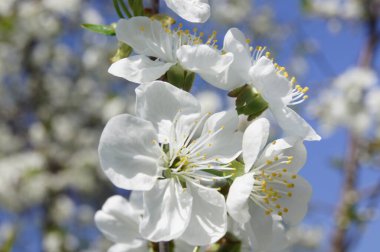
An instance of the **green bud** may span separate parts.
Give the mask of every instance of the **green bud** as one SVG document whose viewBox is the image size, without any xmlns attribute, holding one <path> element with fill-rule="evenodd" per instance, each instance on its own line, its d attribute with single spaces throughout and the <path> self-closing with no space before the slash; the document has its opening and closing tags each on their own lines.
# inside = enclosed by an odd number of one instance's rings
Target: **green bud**
<svg viewBox="0 0 380 252">
<path fill-rule="evenodd" d="M 176 64 L 169 69 L 166 75 L 167 79 L 168 82 L 175 86 L 188 92 L 191 90 L 195 78 L 195 74 L 182 68 L 179 64 Z"/>
<path fill-rule="evenodd" d="M 268 108 L 268 104 L 263 98 L 260 93 L 254 90 L 251 86 L 247 84 L 231 91 L 227 94 L 232 97 L 236 97 L 235 106 L 236 104 L 236 110 L 239 115 L 243 114 L 248 116 L 248 120 L 252 120 L 259 116 Z"/>
<path fill-rule="evenodd" d="M 126 58 L 132 53 L 132 48 L 128 45 L 124 43 L 120 42 L 119 45 L 119 47 L 116 53 L 111 59 L 112 62 L 115 62 L 121 59 Z"/>
</svg>

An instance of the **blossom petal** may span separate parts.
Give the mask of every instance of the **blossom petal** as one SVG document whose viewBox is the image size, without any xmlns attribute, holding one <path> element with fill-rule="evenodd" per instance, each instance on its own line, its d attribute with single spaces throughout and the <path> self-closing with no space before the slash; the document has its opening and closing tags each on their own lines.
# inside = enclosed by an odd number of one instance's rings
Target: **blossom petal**
<svg viewBox="0 0 380 252">
<path fill-rule="evenodd" d="M 243 138 L 243 158 L 245 165 L 245 172 L 249 172 L 255 162 L 257 158 L 259 153 L 265 145 L 268 139 L 269 133 L 269 129 L 270 125 L 268 120 L 265 118 L 260 118 L 251 123 L 249 127 L 245 130 Z"/>
<path fill-rule="evenodd" d="M 137 17 L 133 17 L 127 20 L 125 19 L 120 19 L 117 25 L 116 30 L 116 35 L 119 41 L 124 42 L 133 48 L 133 49 L 137 54 L 141 54 L 147 56 L 155 57 L 167 62 L 175 62 L 175 55 L 173 51 L 173 41 L 170 34 L 167 33 L 160 22 L 156 20 L 152 20 L 147 17 L 139 16 Z"/>
<path fill-rule="evenodd" d="M 298 175 L 296 179 L 292 179 L 289 175 L 288 177 L 283 177 L 294 184 L 294 188 L 291 188 L 292 196 L 290 197 L 284 197 L 278 200 L 278 203 L 283 207 L 287 208 L 288 212 L 283 214 L 283 218 L 285 222 L 291 225 L 296 225 L 300 223 L 305 216 L 307 212 L 308 207 L 308 203 L 310 200 L 312 193 L 312 188 L 310 184 L 303 178 Z"/>
<path fill-rule="evenodd" d="M 97 211 L 95 215 L 95 221 L 96 225 L 102 232 L 106 237 L 112 241 L 119 243 L 134 243 L 136 239 L 140 237 L 138 229 L 139 221 L 139 214 L 129 203 L 129 202 L 122 197 L 117 195 L 116 195 L 109 198 L 104 204 L 101 210 Z"/>
<path fill-rule="evenodd" d="M 218 50 L 210 47 L 210 46 L 202 44 L 193 46 L 187 45 L 181 46 L 177 51 L 177 57 L 181 65 L 186 69 L 196 73 L 200 75 L 204 80 L 213 85 L 217 87 L 222 89 L 229 90 L 235 88 L 235 84 L 231 86 L 226 79 L 227 75 L 227 70 L 229 66 L 233 60 L 233 55 L 230 53 L 223 54 Z"/>
<path fill-rule="evenodd" d="M 211 189 L 188 182 L 187 186 L 193 198 L 193 204 L 191 214 L 191 218 L 188 227 L 182 235 L 181 238 L 188 243 L 195 246 L 201 246 L 214 243 L 224 236 L 227 230 L 227 214 L 224 196 L 214 189 Z"/>
<path fill-rule="evenodd" d="M 237 158 L 241 153 L 242 133 L 237 131 L 239 120 L 236 112 L 231 110 L 232 111 L 225 111 L 217 113 L 208 118 L 203 128 L 202 136 L 212 135 L 213 133 L 217 134 L 215 136 L 210 138 L 199 151 L 201 155 L 205 155 L 209 159 L 218 159 L 222 163 L 228 163 Z M 220 131 L 217 133 L 215 132 Z"/>
<path fill-rule="evenodd" d="M 101 166 L 105 173 L 112 183 L 118 187 L 129 190 L 150 190 L 153 186 L 156 180 L 159 171 L 158 158 L 161 156 L 159 146 L 151 144 L 153 140 L 157 141 L 157 134 L 151 122 L 127 114 L 123 114 L 112 118 L 107 124 L 101 136 L 98 150 Z"/>
<path fill-rule="evenodd" d="M 258 252 L 270 248 L 273 240 L 273 221 L 272 216 L 268 216 L 264 213 L 263 209 L 258 206 L 251 200 L 249 203 L 249 212 L 251 217 L 250 221 L 244 224 L 243 228 L 248 232 L 250 241 Z"/>
<path fill-rule="evenodd" d="M 248 203 L 250 199 L 250 194 L 253 188 L 254 182 L 253 174 L 248 173 L 244 175 L 236 178 L 232 184 L 229 190 L 228 196 L 226 202 L 227 209 L 230 216 L 237 222 L 241 224 L 247 223 L 250 219 L 250 216 Z"/>
<path fill-rule="evenodd" d="M 307 157 L 307 152 L 302 140 L 302 139 L 291 137 L 285 138 L 276 140 L 266 146 L 256 163 L 256 166 L 259 166 L 263 164 L 268 160 L 274 161 L 275 157 L 280 155 L 280 154 L 293 157 L 290 163 L 282 165 L 290 172 L 293 173 L 297 173 L 304 165 L 306 161 Z"/>
<path fill-rule="evenodd" d="M 254 86 L 268 103 L 273 106 L 279 106 L 284 103 L 283 99 L 286 99 L 291 90 L 291 84 L 289 80 L 283 76 L 278 73 L 272 61 L 266 57 L 260 57 L 256 62 L 249 71 L 250 77 L 251 75 L 251 80 Z"/>
<path fill-rule="evenodd" d="M 164 180 L 158 180 L 155 186 L 152 190 L 144 193 L 144 214 L 140 226 L 140 233 L 145 239 L 156 242 L 161 241 L 167 241 L 175 239 L 181 236 L 189 224 L 193 199 L 190 193 L 182 188 L 180 184 L 174 181 L 174 179 L 166 179 Z"/>
<path fill-rule="evenodd" d="M 246 37 L 239 29 L 235 28 L 231 28 L 226 34 L 224 39 L 224 43 L 223 50 L 232 53 L 234 56 L 234 60 L 230 66 L 228 70 L 227 76 L 226 80 L 229 85 L 238 87 L 243 85 L 250 80 L 249 71 L 252 64 L 251 53 L 248 46 Z"/>
<path fill-rule="evenodd" d="M 198 113 L 201 111 L 200 104 L 194 96 L 168 83 L 160 81 L 155 81 L 150 84 L 140 85 L 136 90 L 136 115 L 152 122 L 158 130 L 158 123 L 159 123 L 165 120 L 169 121 L 169 127 L 171 123 L 179 111 L 182 114 L 187 114 Z"/>
<path fill-rule="evenodd" d="M 287 107 L 271 107 L 270 105 L 270 109 L 277 121 L 280 126 L 284 131 L 285 136 L 290 136 L 299 137 L 305 140 L 310 141 L 319 141 L 321 138 L 309 124 L 300 116 L 296 112 L 291 109 Z"/>
<path fill-rule="evenodd" d="M 126 58 L 122 59 L 112 64 L 108 70 L 109 73 L 115 76 L 120 77 L 132 82 L 139 83 L 139 84 L 153 81 L 158 79 L 167 72 L 174 63 L 166 63 L 158 60 L 154 61 L 147 57 L 143 55 L 136 55 Z"/>
<path fill-rule="evenodd" d="M 208 2 L 208 0 L 165 0 L 166 3 L 168 7 L 176 13 L 182 18 L 190 22 L 197 23 L 203 23 L 207 21 L 210 16 L 210 6 Z"/>
</svg>

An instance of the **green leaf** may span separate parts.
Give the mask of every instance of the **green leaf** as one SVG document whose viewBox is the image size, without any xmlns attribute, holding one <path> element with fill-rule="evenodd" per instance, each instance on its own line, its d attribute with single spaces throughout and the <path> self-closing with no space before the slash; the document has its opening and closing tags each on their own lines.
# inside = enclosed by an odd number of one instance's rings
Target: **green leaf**
<svg viewBox="0 0 380 252">
<path fill-rule="evenodd" d="M 116 35 L 115 31 L 115 27 L 112 25 L 106 25 L 88 24 L 82 24 L 81 26 L 86 29 L 91 31 L 97 33 L 110 36 L 114 36 Z"/>
<path fill-rule="evenodd" d="M 130 46 L 124 43 L 120 42 L 119 45 L 119 47 L 115 55 L 111 58 L 111 62 L 115 62 L 121 59 L 129 57 L 133 50 Z"/>
</svg>

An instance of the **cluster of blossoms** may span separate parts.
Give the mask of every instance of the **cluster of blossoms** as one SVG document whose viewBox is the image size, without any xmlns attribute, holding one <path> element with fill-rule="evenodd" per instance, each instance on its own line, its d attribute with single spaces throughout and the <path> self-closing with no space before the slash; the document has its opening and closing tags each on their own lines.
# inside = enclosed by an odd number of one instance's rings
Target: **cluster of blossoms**
<svg viewBox="0 0 380 252">
<path fill-rule="evenodd" d="M 368 68 L 356 67 L 347 70 L 339 76 L 333 81 L 332 86 L 322 91 L 317 99 L 310 103 L 308 109 L 312 115 L 318 118 L 321 124 L 322 129 L 328 134 L 337 127 L 345 127 L 358 136 L 365 137 L 373 127 L 375 131 L 379 131 L 376 135 L 380 137 L 380 130 L 379 123 L 380 108 L 379 104 L 380 92 L 378 86 L 378 78 L 376 72 Z"/>
<path fill-rule="evenodd" d="M 295 78 L 290 78 L 284 67 L 279 66 L 263 47 L 251 47 L 250 42 L 238 28 L 232 28 L 226 33 L 222 50 L 216 46 L 215 32 L 206 38 L 202 32 L 185 30 L 181 24 L 174 28 L 153 18 L 139 16 L 120 20 L 116 27 L 116 35 L 119 41 L 125 43 L 133 49 L 134 55 L 121 59 L 110 66 L 109 72 L 114 75 L 139 84 L 135 91 L 136 95 L 135 113 L 118 115 L 110 119 L 102 133 L 98 149 L 101 166 L 105 174 L 116 187 L 132 191 L 132 195 L 128 201 L 120 196 L 112 196 L 95 215 L 96 224 L 106 237 L 116 243 L 109 251 L 145 251 L 156 243 L 174 241 L 177 251 L 191 251 L 194 246 L 210 246 L 229 234 L 240 234 L 244 247 L 264 251 L 279 249 L 286 245 L 285 225 L 294 226 L 302 220 L 306 213 L 311 194 L 311 188 L 308 182 L 297 174 L 306 162 L 306 150 L 303 142 L 319 140 L 319 136 L 306 121 L 291 108 L 307 99 L 308 88 L 296 84 Z M 195 73 L 212 86 L 229 91 L 229 95 L 236 98 L 236 110 L 213 113 L 202 113 L 200 103 L 190 92 Z M 203 10 L 210 10 L 205 0 L 193 1 L 166 1 L 169 7 L 189 21 L 202 22 L 206 20 L 192 19 L 204 15 Z M 267 109 L 284 132 L 284 138 L 269 141 L 270 122 L 261 115 Z M 239 115 L 246 115 L 252 123 L 242 132 L 238 130 Z"/>
</svg>

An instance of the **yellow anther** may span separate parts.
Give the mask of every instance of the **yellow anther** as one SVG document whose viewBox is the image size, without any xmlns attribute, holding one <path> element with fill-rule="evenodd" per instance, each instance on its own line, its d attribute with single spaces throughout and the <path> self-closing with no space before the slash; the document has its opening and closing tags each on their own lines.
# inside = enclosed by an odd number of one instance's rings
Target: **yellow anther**
<svg viewBox="0 0 380 252">
<path fill-rule="evenodd" d="M 273 141 L 272 144 L 275 145 L 276 143 L 276 141 Z"/>
<path fill-rule="evenodd" d="M 288 160 L 287 162 L 286 160 L 286 164 L 288 164 L 288 165 L 292 163 L 292 160 Z"/>
<path fill-rule="evenodd" d="M 288 192 L 287 195 L 288 197 L 292 197 L 292 192 Z"/>
<path fill-rule="evenodd" d="M 210 143 L 209 142 L 208 147 L 211 147 L 213 145 Z"/>
<path fill-rule="evenodd" d="M 183 27 L 183 24 L 181 23 L 179 23 L 178 27 L 181 28 Z"/>
<path fill-rule="evenodd" d="M 292 83 L 290 84 L 295 84 L 296 82 L 296 78 L 294 77 L 292 77 L 290 81 Z"/>
<path fill-rule="evenodd" d="M 265 56 L 268 58 L 272 57 L 271 56 L 271 53 L 270 52 L 266 52 Z"/>
<path fill-rule="evenodd" d="M 191 34 L 190 33 L 190 32 L 187 28 L 185 31 L 186 36 L 187 35 Z"/>
<path fill-rule="evenodd" d="M 266 160 L 266 164 L 269 165 L 271 165 L 273 162 L 270 160 Z"/>
<path fill-rule="evenodd" d="M 292 179 L 296 179 L 297 177 L 297 175 L 292 175 Z"/>
<path fill-rule="evenodd" d="M 289 77 L 289 74 L 286 72 L 284 72 L 283 75 L 286 79 L 287 78 Z"/>
<path fill-rule="evenodd" d="M 218 45 L 214 45 L 213 47 L 214 49 L 218 49 Z"/>
<path fill-rule="evenodd" d="M 219 128 L 222 130 L 226 127 L 223 125 Z"/>
<path fill-rule="evenodd" d="M 195 34 L 198 30 L 199 29 L 195 27 L 194 29 L 193 27 L 193 31 Z"/>
<path fill-rule="evenodd" d="M 290 188 L 294 188 L 294 184 L 292 183 L 290 183 L 286 185 L 288 186 L 286 187 Z"/>
<path fill-rule="evenodd" d="M 272 211 L 268 210 L 266 210 L 265 213 L 267 216 L 271 214 Z"/>
<path fill-rule="evenodd" d="M 140 29 L 140 31 L 144 32 L 145 31 L 145 27 L 143 26 L 141 26 Z"/>
<path fill-rule="evenodd" d="M 215 158 L 215 161 L 218 162 L 221 160 L 219 158 Z"/>
<path fill-rule="evenodd" d="M 302 90 L 302 93 L 306 93 L 309 89 L 308 87 L 304 87 Z"/>
<path fill-rule="evenodd" d="M 272 175 L 274 177 L 278 176 L 277 175 L 277 173 L 273 172 Z"/>
<path fill-rule="evenodd" d="M 288 171 L 285 167 L 282 171 L 285 173 Z"/>
<path fill-rule="evenodd" d="M 283 214 L 280 210 L 278 213 L 279 216 L 282 216 Z"/>
<path fill-rule="evenodd" d="M 199 35 L 199 37 L 203 37 L 204 36 L 204 32 L 200 32 Z"/>
<path fill-rule="evenodd" d="M 282 206 L 278 204 L 277 203 L 276 208 L 280 209 L 281 207 Z"/>
<path fill-rule="evenodd" d="M 217 35 L 217 31 L 213 31 L 212 34 L 212 36 L 216 36 Z"/>
<path fill-rule="evenodd" d="M 274 158 L 275 161 L 278 161 L 279 159 L 278 155 L 277 157 L 276 155 Z"/>
<path fill-rule="evenodd" d="M 249 44 L 251 43 L 251 39 L 246 39 L 246 43 Z"/>
<path fill-rule="evenodd" d="M 288 158 L 287 156 L 288 160 L 293 160 L 294 158 L 294 156 L 288 156 Z"/>
<path fill-rule="evenodd" d="M 310 96 L 306 95 L 304 96 L 303 97 L 304 101 L 305 100 L 309 98 L 309 97 Z"/>
<path fill-rule="evenodd" d="M 296 85 L 295 87 L 297 90 L 301 88 L 302 89 L 300 85 Z"/>
<path fill-rule="evenodd" d="M 283 208 L 283 210 L 285 213 L 289 212 L 288 208 Z"/>
</svg>

